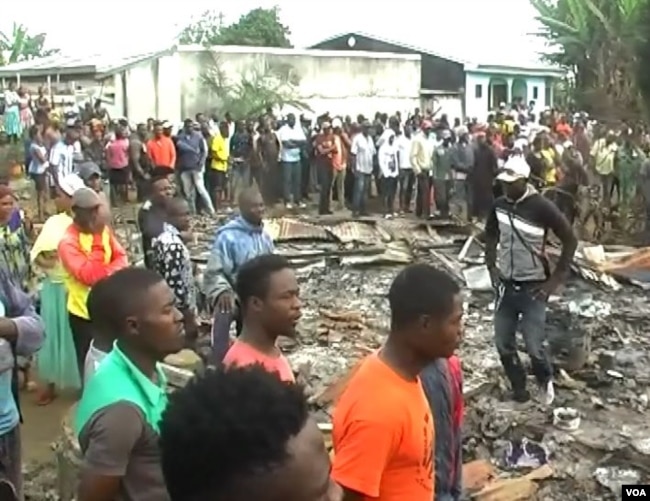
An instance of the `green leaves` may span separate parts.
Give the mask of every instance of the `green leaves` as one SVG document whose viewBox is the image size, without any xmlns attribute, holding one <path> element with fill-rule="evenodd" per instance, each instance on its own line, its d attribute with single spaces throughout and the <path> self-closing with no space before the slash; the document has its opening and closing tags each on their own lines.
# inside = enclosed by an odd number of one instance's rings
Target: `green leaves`
<svg viewBox="0 0 650 501">
<path fill-rule="evenodd" d="M 204 86 L 216 99 L 219 103 L 220 109 L 230 111 L 232 115 L 238 119 L 253 119 L 264 113 L 267 107 L 282 107 L 286 106 L 300 110 L 309 110 L 309 106 L 296 97 L 299 77 L 293 73 L 293 70 L 282 65 L 274 65 L 267 63 L 261 63 L 249 66 L 234 80 L 229 79 L 224 70 L 219 56 L 213 56 L 212 62 L 206 65 L 207 69 L 202 74 L 201 81 Z"/>
<path fill-rule="evenodd" d="M 641 20 L 645 8 L 650 16 L 650 0 L 529 0 L 537 12 L 536 18 L 542 28 L 539 34 L 556 52 L 545 58 L 568 69 L 575 76 L 577 104 L 597 114 L 601 113 L 608 116 L 603 118 L 628 118 L 636 116 L 642 109 L 637 78 L 640 70 L 639 61 L 641 55 L 650 54 L 649 38 L 644 32 L 650 33 L 650 27 Z"/>
<path fill-rule="evenodd" d="M 42 33 L 31 36 L 24 25 L 13 23 L 11 33 L 0 32 L 0 65 L 8 64 L 43 57 L 57 53 L 58 50 L 44 48 L 46 39 L 46 34 Z"/>
<path fill-rule="evenodd" d="M 256 8 L 241 16 L 237 22 L 227 26 L 223 26 L 223 15 L 210 11 L 205 12 L 198 21 L 192 23 L 183 30 L 179 39 L 180 43 L 187 44 L 199 44 L 207 46 L 226 45 L 273 47 L 292 47 L 289 39 L 290 33 L 289 28 L 280 22 L 278 6 L 270 9 Z"/>
</svg>

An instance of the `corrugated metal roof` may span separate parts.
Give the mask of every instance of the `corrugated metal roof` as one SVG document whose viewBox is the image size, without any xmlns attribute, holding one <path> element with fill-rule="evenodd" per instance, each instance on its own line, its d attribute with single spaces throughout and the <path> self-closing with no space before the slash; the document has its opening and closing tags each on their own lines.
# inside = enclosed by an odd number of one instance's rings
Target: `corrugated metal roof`
<svg viewBox="0 0 650 501">
<path fill-rule="evenodd" d="M 31 60 L 14 63 L 0 67 L 0 77 L 13 77 L 18 74 L 26 76 L 38 76 L 88 73 L 97 74 L 108 74 L 116 72 L 126 67 L 163 54 L 167 51 L 155 51 L 128 55 L 120 55 L 98 54 L 83 56 L 68 56 L 59 54 Z"/>
</svg>

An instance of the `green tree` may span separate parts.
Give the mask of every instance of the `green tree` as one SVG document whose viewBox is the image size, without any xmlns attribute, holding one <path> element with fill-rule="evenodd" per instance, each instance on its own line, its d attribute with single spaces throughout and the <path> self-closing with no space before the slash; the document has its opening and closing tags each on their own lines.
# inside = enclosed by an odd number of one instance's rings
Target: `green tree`
<svg viewBox="0 0 650 501">
<path fill-rule="evenodd" d="M 10 33 L 0 32 L 0 65 L 9 64 L 22 61 L 48 56 L 59 52 L 58 49 L 45 49 L 46 33 L 40 33 L 32 36 L 26 27 L 21 24 L 14 23 Z"/>
<path fill-rule="evenodd" d="M 300 80 L 290 67 L 283 65 L 252 65 L 240 74 L 235 81 L 228 78 L 218 55 L 211 55 L 213 59 L 201 76 L 202 84 L 209 93 L 216 98 L 220 109 L 229 111 L 237 119 L 253 119 L 264 113 L 268 107 L 283 107 L 287 106 L 299 110 L 307 110 L 311 111 L 308 105 L 297 97 L 297 87 Z"/>
<path fill-rule="evenodd" d="M 643 94 L 638 76 L 639 72 L 640 50 L 647 49 L 649 39 L 646 34 L 649 30 L 640 23 L 642 13 L 650 0 L 530 0 L 537 12 L 537 19 L 542 27 L 540 34 L 549 44 L 550 52 L 546 55 L 546 59 L 567 69 L 573 75 L 577 104 L 604 119 L 636 118 L 645 110 L 641 98 Z"/>
<path fill-rule="evenodd" d="M 205 12 L 198 21 L 191 23 L 182 31 L 179 39 L 180 43 L 189 44 L 200 44 L 208 46 L 221 45 L 231 45 L 269 47 L 283 47 L 288 48 L 292 47 L 289 38 L 291 30 L 280 21 L 278 6 L 268 9 L 256 8 L 241 16 L 238 21 L 230 25 L 223 26 L 223 16 L 212 11 Z"/>
</svg>

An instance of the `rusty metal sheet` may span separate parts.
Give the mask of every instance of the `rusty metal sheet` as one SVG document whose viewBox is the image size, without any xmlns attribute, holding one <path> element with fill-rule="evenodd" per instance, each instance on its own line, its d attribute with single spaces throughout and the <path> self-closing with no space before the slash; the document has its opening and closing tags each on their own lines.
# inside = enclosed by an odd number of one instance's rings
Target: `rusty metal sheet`
<svg viewBox="0 0 650 501">
<path fill-rule="evenodd" d="M 329 227 L 328 230 L 334 237 L 342 243 L 348 243 L 355 242 L 367 244 L 380 243 L 385 240 L 384 239 L 381 232 L 376 229 L 373 223 L 366 223 L 354 221 L 350 221 L 337 224 Z"/>
<path fill-rule="evenodd" d="M 289 218 L 275 218 L 264 221 L 265 229 L 269 233 L 273 240 L 277 242 L 301 240 L 311 240 L 330 241 L 334 239 L 328 232 L 326 228 L 313 224 Z"/>
</svg>

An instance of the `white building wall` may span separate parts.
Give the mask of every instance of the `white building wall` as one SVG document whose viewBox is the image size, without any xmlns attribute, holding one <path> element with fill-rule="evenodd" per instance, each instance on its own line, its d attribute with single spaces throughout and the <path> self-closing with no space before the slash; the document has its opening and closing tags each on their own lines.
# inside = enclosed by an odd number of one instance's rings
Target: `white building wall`
<svg viewBox="0 0 650 501">
<path fill-rule="evenodd" d="M 481 120 L 485 120 L 490 111 L 489 94 L 490 80 L 494 78 L 507 81 L 510 86 L 510 96 L 512 96 L 512 83 L 516 80 L 524 80 L 526 83 L 527 102 L 534 100 L 536 104 L 534 112 L 538 115 L 545 107 L 553 105 L 546 98 L 546 91 L 547 83 L 551 80 L 544 76 L 522 75 L 517 73 L 507 74 L 499 72 L 493 74 L 467 71 L 466 74 L 465 103 L 466 115 L 471 118 L 475 117 Z M 477 98 L 477 88 L 479 85 L 481 89 L 481 96 Z"/>
<path fill-rule="evenodd" d="M 217 61 L 229 80 L 236 83 L 237 76 L 256 66 L 277 65 L 291 68 L 299 82 L 296 88 L 297 99 L 309 105 L 316 115 L 328 112 L 333 115 L 356 115 L 361 113 L 370 118 L 378 111 L 392 113 L 399 110 L 406 116 L 419 106 L 420 56 L 375 53 L 236 47 L 221 47 L 211 53 L 202 48 L 179 48 L 181 71 L 183 78 L 181 94 L 181 110 L 183 116 L 192 116 L 196 113 L 218 108 L 218 104 L 201 83 L 201 75 L 207 67 Z"/>
</svg>

